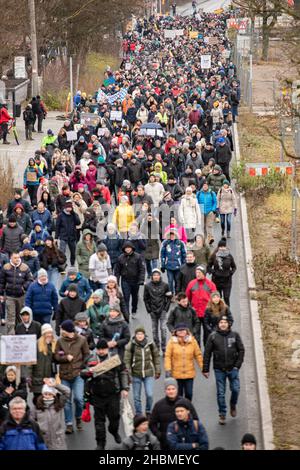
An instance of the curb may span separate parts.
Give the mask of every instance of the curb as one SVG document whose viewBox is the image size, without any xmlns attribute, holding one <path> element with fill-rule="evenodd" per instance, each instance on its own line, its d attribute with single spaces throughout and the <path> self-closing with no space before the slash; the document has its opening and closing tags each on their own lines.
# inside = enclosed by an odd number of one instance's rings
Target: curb
<svg viewBox="0 0 300 470">
<path fill-rule="evenodd" d="M 261 422 L 261 430 L 264 450 L 275 450 L 272 417 L 270 399 L 268 389 L 266 366 L 262 334 L 262 327 L 259 315 L 258 302 L 252 299 L 249 294 L 249 302 L 254 351 L 255 361 L 255 366 Z M 245 197 L 241 195 L 240 197 L 241 215 L 244 249 L 248 287 L 249 292 L 256 289 L 252 259 L 252 252 L 250 234 L 249 230 L 247 209 Z M 240 152 L 238 131 L 236 122 L 233 126 L 233 133 L 235 145 L 235 154 L 237 163 L 240 163 Z"/>
</svg>

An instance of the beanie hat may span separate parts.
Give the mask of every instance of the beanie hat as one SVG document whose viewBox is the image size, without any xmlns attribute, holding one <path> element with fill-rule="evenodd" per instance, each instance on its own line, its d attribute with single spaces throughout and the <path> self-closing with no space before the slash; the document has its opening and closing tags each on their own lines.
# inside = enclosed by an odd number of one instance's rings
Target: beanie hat
<svg viewBox="0 0 300 470">
<path fill-rule="evenodd" d="M 84 184 L 83 183 L 79 183 L 78 185 L 78 189 L 82 189 L 83 188 L 84 190 Z"/>
<path fill-rule="evenodd" d="M 145 415 L 141 414 L 140 415 L 136 415 L 134 418 L 133 425 L 134 423 L 134 429 L 135 429 L 141 424 L 145 422 L 148 422 L 149 421 L 147 417 Z"/>
<path fill-rule="evenodd" d="M 5 373 L 6 375 L 9 371 L 13 371 L 16 376 L 17 374 L 17 367 L 12 365 L 8 366 L 5 370 Z"/>
<path fill-rule="evenodd" d="M 32 309 L 29 307 L 25 306 L 25 308 L 24 306 L 20 312 L 21 317 L 23 314 L 27 314 L 31 316 L 33 315 Z"/>
<path fill-rule="evenodd" d="M 69 292 L 72 291 L 78 293 L 78 289 L 76 284 L 70 284 L 67 288 L 67 289 Z"/>
<path fill-rule="evenodd" d="M 43 335 L 50 332 L 53 333 L 53 329 L 51 325 L 46 323 L 42 325 L 41 330 L 41 335 Z"/>
<path fill-rule="evenodd" d="M 105 339 L 100 339 L 97 343 L 96 345 L 96 349 L 106 349 L 108 348 L 108 344 L 106 340 Z"/>
<path fill-rule="evenodd" d="M 93 292 L 92 296 L 91 296 L 92 298 L 97 297 L 103 298 L 104 291 L 102 290 L 104 289 L 97 289 L 97 290 Z"/>
<path fill-rule="evenodd" d="M 223 182 L 223 185 L 227 184 L 225 185 L 230 185 L 230 183 L 226 178 Z"/>
<path fill-rule="evenodd" d="M 101 243 L 98 245 L 97 252 L 103 251 L 107 251 L 107 248 L 105 244 L 103 243 Z"/>
<path fill-rule="evenodd" d="M 141 332 L 145 334 L 146 334 L 145 328 L 142 326 L 140 326 L 135 329 L 135 334 L 139 333 L 137 332 Z"/>
<path fill-rule="evenodd" d="M 256 439 L 254 435 L 250 433 L 246 433 L 242 438 L 241 443 L 242 445 L 246 443 L 252 443 L 256 445 L 257 443 Z"/>
<path fill-rule="evenodd" d="M 22 246 L 22 251 L 27 250 L 33 251 L 33 248 L 31 244 L 29 243 L 27 243 Z"/>
<path fill-rule="evenodd" d="M 201 271 L 205 276 L 206 272 L 206 266 L 204 265 L 199 265 L 196 267 L 196 271 Z"/>
<path fill-rule="evenodd" d="M 42 268 L 40 269 L 39 270 L 37 276 L 38 279 L 43 276 L 46 276 L 48 279 L 48 274 L 46 270 Z"/>
<path fill-rule="evenodd" d="M 164 383 L 165 384 L 165 388 L 166 390 L 169 386 L 173 386 L 177 389 L 178 389 L 178 385 L 177 380 L 171 377 L 169 378 L 167 378 Z"/>
<path fill-rule="evenodd" d="M 219 325 L 219 322 L 223 320 L 227 322 L 229 325 L 229 321 L 227 316 L 226 315 L 222 315 L 222 316 L 218 318 L 217 322 Z"/>
<path fill-rule="evenodd" d="M 109 275 L 111 276 L 108 276 L 107 282 L 109 283 L 110 282 L 115 282 L 117 285 L 118 280 L 117 282 L 117 277 L 113 275 Z"/>
<path fill-rule="evenodd" d="M 75 315 L 75 321 L 88 321 L 89 318 L 86 312 L 80 312 Z"/>
<path fill-rule="evenodd" d="M 212 291 L 211 298 L 211 299 L 215 297 L 216 296 L 221 297 L 219 291 L 214 291 L 213 293 Z"/>
<path fill-rule="evenodd" d="M 66 321 L 62 322 L 60 326 L 62 330 L 67 331 L 65 332 L 71 333 L 75 332 L 75 328 L 72 320 L 64 320 Z"/>
<path fill-rule="evenodd" d="M 187 330 L 188 330 L 188 328 L 187 324 L 183 323 L 177 323 L 179 324 L 175 325 L 174 331 Z"/>
<path fill-rule="evenodd" d="M 116 311 L 120 313 L 121 313 L 120 307 L 120 303 L 116 303 L 118 302 L 115 303 L 111 306 L 110 307 L 109 311 Z"/>
<path fill-rule="evenodd" d="M 160 269 L 156 268 L 155 267 L 152 271 L 152 275 L 156 273 L 160 274 L 161 276 L 162 274 L 162 273 Z"/>
<path fill-rule="evenodd" d="M 53 242 L 54 242 L 54 238 L 50 235 L 47 236 L 45 241 L 49 240 Z"/>
<path fill-rule="evenodd" d="M 77 268 L 75 267 L 70 267 L 67 271 L 67 275 L 73 274 L 77 274 L 78 272 Z"/>
<path fill-rule="evenodd" d="M 42 388 L 42 394 L 49 393 L 53 395 L 57 395 L 58 392 L 56 388 L 49 386 L 46 384 L 44 384 Z"/>
<path fill-rule="evenodd" d="M 9 216 L 8 222 L 17 222 L 16 216 L 13 214 Z"/>
<path fill-rule="evenodd" d="M 105 159 L 104 156 L 99 156 L 98 159 L 98 163 L 101 164 L 105 163 Z"/>
<path fill-rule="evenodd" d="M 226 247 L 226 243 L 227 244 L 226 238 L 222 238 L 218 243 L 218 247 Z"/>
<path fill-rule="evenodd" d="M 181 407 L 187 409 L 189 411 L 191 411 L 191 407 L 187 400 L 180 399 L 182 400 L 178 400 L 175 405 L 175 409 Z"/>
</svg>

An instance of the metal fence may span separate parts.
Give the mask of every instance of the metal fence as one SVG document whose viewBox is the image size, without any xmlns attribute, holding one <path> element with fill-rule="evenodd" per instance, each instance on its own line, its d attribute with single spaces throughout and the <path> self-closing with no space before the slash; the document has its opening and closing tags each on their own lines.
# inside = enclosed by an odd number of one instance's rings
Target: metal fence
<svg viewBox="0 0 300 470">
<path fill-rule="evenodd" d="M 292 260 L 298 263 L 300 262 L 300 191 L 298 188 L 294 188 L 292 194 L 292 243 L 291 256 Z"/>
</svg>

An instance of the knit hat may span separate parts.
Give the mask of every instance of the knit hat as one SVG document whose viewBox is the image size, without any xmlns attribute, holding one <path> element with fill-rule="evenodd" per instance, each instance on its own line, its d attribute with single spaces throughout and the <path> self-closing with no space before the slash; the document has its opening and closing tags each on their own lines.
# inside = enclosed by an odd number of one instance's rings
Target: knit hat
<svg viewBox="0 0 300 470">
<path fill-rule="evenodd" d="M 31 308 L 26 306 L 22 308 L 20 312 L 20 314 L 21 316 L 25 314 L 30 315 L 32 318 L 33 313 Z"/>
<path fill-rule="evenodd" d="M 117 278 L 117 277 L 113 275 L 109 275 L 107 279 L 107 283 L 111 282 L 115 282 L 116 284 L 118 283 Z"/>
<path fill-rule="evenodd" d="M 175 325 L 174 331 L 176 332 L 177 331 L 184 330 L 188 330 L 188 328 L 187 324 L 183 323 L 177 323 L 179 324 Z"/>
<path fill-rule="evenodd" d="M 223 320 L 224 321 L 226 321 L 229 325 L 229 321 L 227 316 L 226 315 L 222 315 L 222 316 L 218 318 L 217 322 L 219 325 L 219 322 Z"/>
<path fill-rule="evenodd" d="M 188 401 L 186 400 L 180 399 L 182 400 L 178 400 L 175 405 L 175 409 L 181 407 L 179 408 L 184 408 L 188 410 L 189 411 L 191 411 L 191 407 Z"/>
<path fill-rule="evenodd" d="M 134 429 L 136 430 L 139 426 L 140 425 L 145 422 L 147 422 L 149 421 L 147 417 L 145 415 L 141 414 L 140 415 L 136 415 L 134 418 L 133 425 L 134 423 Z"/>
<path fill-rule="evenodd" d="M 67 331 L 65 332 L 71 333 L 75 332 L 75 329 L 74 324 L 72 320 L 64 320 L 66 321 L 62 322 L 60 326 L 62 330 Z"/>
<path fill-rule="evenodd" d="M 230 183 L 226 178 L 223 182 L 223 185 L 227 184 L 225 185 L 230 185 Z"/>
<path fill-rule="evenodd" d="M 54 242 L 54 238 L 50 235 L 47 236 L 45 241 L 49 240 L 50 241 Z"/>
<path fill-rule="evenodd" d="M 44 384 L 42 388 L 42 394 L 49 393 L 55 396 L 58 392 L 56 388 L 49 386 L 46 384 Z"/>
<path fill-rule="evenodd" d="M 108 344 L 106 340 L 105 339 L 100 339 L 97 343 L 96 345 L 96 349 L 106 349 L 108 348 Z"/>
<path fill-rule="evenodd" d="M 105 163 L 105 159 L 104 156 L 99 156 L 98 159 L 98 163 L 101 164 Z"/>
<path fill-rule="evenodd" d="M 211 295 L 211 299 L 212 299 L 217 296 L 220 297 L 221 297 L 219 291 L 214 291 Z"/>
<path fill-rule="evenodd" d="M 16 376 L 17 374 L 17 367 L 12 365 L 8 366 L 5 370 L 5 373 L 6 375 L 9 371 L 13 371 Z"/>
<path fill-rule="evenodd" d="M 54 134 L 52 130 L 50 128 L 47 132 L 47 134 L 53 136 Z"/>
<path fill-rule="evenodd" d="M 67 275 L 73 274 L 77 274 L 78 273 L 78 269 L 75 267 L 70 267 L 67 271 Z"/>
<path fill-rule="evenodd" d="M 222 238 L 218 243 L 218 247 L 226 247 L 226 243 L 227 244 L 226 238 Z"/>
<path fill-rule="evenodd" d="M 103 251 L 107 251 L 107 248 L 105 244 L 103 243 L 101 243 L 98 245 L 97 252 Z"/>
<path fill-rule="evenodd" d="M 48 279 L 48 274 L 46 270 L 42 268 L 38 271 L 37 277 L 38 279 L 43 276 L 46 276 Z"/>
<path fill-rule="evenodd" d="M 246 433 L 242 438 L 241 443 L 242 445 L 246 443 L 251 443 L 256 445 L 257 443 L 256 439 L 254 435 L 250 433 Z"/>
<path fill-rule="evenodd" d="M 70 284 L 67 288 L 67 289 L 69 292 L 72 291 L 78 293 L 78 288 L 76 284 Z"/>
<path fill-rule="evenodd" d="M 91 296 L 92 298 L 97 297 L 103 298 L 104 291 L 102 290 L 104 289 L 97 289 L 97 290 L 93 292 L 92 296 Z"/>
<path fill-rule="evenodd" d="M 145 328 L 142 326 L 140 326 L 135 329 L 135 334 L 139 333 L 137 332 L 141 332 L 145 334 L 146 334 Z"/>
<path fill-rule="evenodd" d="M 120 313 L 121 313 L 120 306 L 120 304 L 119 303 L 115 303 L 111 306 L 110 307 L 109 311 L 116 311 Z"/>
<path fill-rule="evenodd" d="M 217 139 L 217 143 L 221 144 L 224 143 L 225 143 L 225 138 L 224 137 L 220 137 Z"/>
<path fill-rule="evenodd" d="M 171 377 L 169 378 L 167 378 L 164 383 L 165 387 L 166 390 L 169 386 L 173 386 L 177 389 L 178 389 L 178 385 L 177 380 Z"/>
<path fill-rule="evenodd" d="M 204 265 L 198 265 L 196 268 L 196 272 L 197 270 L 201 271 L 205 276 L 206 272 L 206 266 Z"/>
<path fill-rule="evenodd" d="M 43 335 L 47 333 L 53 333 L 53 329 L 51 325 L 46 323 L 42 325 L 41 330 L 41 335 Z"/>
<path fill-rule="evenodd" d="M 120 198 L 120 202 L 127 203 L 129 200 L 127 196 L 125 195 Z"/>
<path fill-rule="evenodd" d="M 73 208 L 73 203 L 71 201 L 67 201 L 64 205 L 64 208 Z"/>
<path fill-rule="evenodd" d="M 162 274 L 162 273 L 160 269 L 156 268 L 155 267 L 152 271 L 152 275 L 156 273 L 160 274 L 161 276 Z"/>
<path fill-rule="evenodd" d="M 10 223 L 14 222 L 17 222 L 16 216 L 13 214 L 9 216 L 8 222 L 12 222 Z"/>
<path fill-rule="evenodd" d="M 75 321 L 88 321 L 89 318 L 86 312 L 80 312 L 75 315 Z"/>
<path fill-rule="evenodd" d="M 31 244 L 29 243 L 27 243 L 22 246 L 22 251 L 27 250 L 33 251 L 33 248 Z"/>
</svg>

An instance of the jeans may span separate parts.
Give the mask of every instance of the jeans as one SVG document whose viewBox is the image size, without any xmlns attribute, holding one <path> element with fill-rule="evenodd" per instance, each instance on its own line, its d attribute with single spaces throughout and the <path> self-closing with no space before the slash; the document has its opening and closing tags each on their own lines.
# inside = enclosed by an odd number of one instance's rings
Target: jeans
<svg viewBox="0 0 300 470">
<path fill-rule="evenodd" d="M 165 352 L 166 348 L 167 328 L 167 312 L 163 311 L 160 316 L 153 314 L 151 316 L 153 340 L 159 350 L 160 348 L 159 330 L 160 328 L 161 340 L 161 347 L 163 352 Z"/>
<path fill-rule="evenodd" d="M 240 388 L 239 371 L 236 367 L 229 372 L 223 371 L 216 369 L 214 370 L 215 374 L 217 391 L 217 398 L 219 413 L 220 416 L 226 416 L 226 412 L 227 410 L 225 397 L 226 391 L 226 378 L 228 378 L 231 392 L 230 406 L 234 407 L 237 405 Z"/>
<path fill-rule="evenodd" d="M 180 269 L 176 270 L 167 270 L 167 274 L 169 287 L 171 292 L 174 294 L 177 292 L 178 288 L 180 272 Z"/>
<path fill-rule="evenodd" d="M 178 387 L 178 395 L 182 397 L 184 397 L 192 401 L 193 393 L 193 378 L 189 379 L 177 379 Z"/>
<path fill-rule="evenodd" d="M 51 324 L 51 322 L 52 314 L 50 315 L 33 315 L 33 319 L 34 321 L 38 321 L 41 325 L 47 324 Z"/>
<path fill-rule="evenodd" d="M 227 233 L 229 233 L 231 229 L 231 218 L 232 214 L 231 213 L 229 214 L 220 214 L 221 224 L 222 233 L 223 232 L 225 232 L 225 225 L 227 225 Z"/>
<path fill-rule="evenodd" d="M 37 115 L 38 123 L 38 132 L 41 132 L 42 130 L 42 125 L 44 117 L 43 113 L 41 113 Z"/>
<path fill-rule="evenodd" d="M 131 281 L 126 281 L 122 279 L 121 284 L 125 302 L 127 307 L 128 312 L 130 312 L 129 306 L 130 302 L 130 297 L 132 297 L 132 313 L 136 313 L 137 311 L 138 299 L 139 286 L 137 282 Z"/>
<path fill-rule="evenodd" d="M 133 394 L 135 411 L 136 415 L 142 414 L 142 407 L 141 394 L 142 384 L 144 384 L 146 399 L 146 413 L 150 413 L 151 411 L 153 401 L 153 397 L 154 377 L 137 377 L 133 376 L 132 378 Z"/>
<path fill-rule="evenodd" d="M 56 288 L 58 286 L 59 274 L 58 268 L 56 268 L 51 266 L 47 268 L 48 278 L 49 282 L 53 283 Z"/>
<path fill-rule="evenodd" d="M 60 240 L 59 248 L 61 251 L 65 253 L 68 245 L 70 252 L 70 261 L 72 266 L 74 266 L 75 262 L 76 243 L 76 240 Z"/>
<path fill-rule="evenodd" d="M 71 394 L 65 405 L 64 409 L 65 415 L 65 421 L 66 425 L 73 425 L 73 406 L 72 399 L 74 394 L 75 410 L 75 417 L 80 419 L 82 414 L 84 403 L 84 381 L 79 375 L 73 379 L 69 381 L 65 380 L 61 380 L 62 384 L 67 386 L 71 389 Z"/>
<path fill-rule="evenodd" d="M 158 266 L 158 260 L 156 259 L 152 259 L 154 260 L 146 260 L 146 265 L 147 273 L 148 277 L 151 277 L 152 273 L 152 270 L 157 268 Z"/>
</svg>

